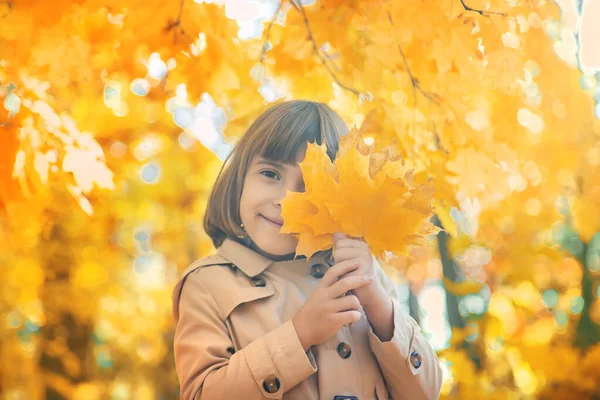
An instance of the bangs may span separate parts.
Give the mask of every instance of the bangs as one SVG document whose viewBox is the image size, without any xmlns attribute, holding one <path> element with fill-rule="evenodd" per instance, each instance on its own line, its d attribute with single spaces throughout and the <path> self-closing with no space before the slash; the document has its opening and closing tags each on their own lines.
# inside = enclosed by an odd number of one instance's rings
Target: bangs
<svg viewBox="0 0 600 400">
<path fill-rule="evenodd" d="M 320 121 L 318 113 L 315 112 L 307 118 L 291 117 L 290 116 L 282 118 L 264 138 L 258 149 L 258 154 L 265 158 L 289 164 L 296 163 L 296 155 L 299 149 L 306 143 L 315 143 L 319 145 L 323 144 L 323 138 Z"/>
</svg>

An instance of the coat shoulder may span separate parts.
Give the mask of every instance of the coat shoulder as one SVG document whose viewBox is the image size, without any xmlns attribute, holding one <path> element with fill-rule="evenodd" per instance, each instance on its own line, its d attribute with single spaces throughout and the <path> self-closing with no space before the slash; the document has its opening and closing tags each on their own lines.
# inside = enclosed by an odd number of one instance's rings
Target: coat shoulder
<svg viewBox="0 0 600 400">
<path fill-rule="evenodd" d="M 232 263 L 220 255 L 216 254 L 215 255 L 211 255 L 198 259 L 188 266 L 180 276 L 179 282 L 183 279 L 192 272 L 193 272 L 201 268 L 210 266 L 215 265 L 226 265 Z"/>
<path fill-rule="evenodd" d="M 201 258 L 195 261 L 181 273 L 178 280 L 173 289 L 171 294 L 174 320 L 177 321 L 179 316 L 179 303 L 183 286 L 188 279 L 199 279 L 203 284 L 206 283 L 205 287 L 210 286 L 208 283 L 217 281 L 224 276 L 231 275 L 230 268 L 225 267 L 231 265 L 231 262 L 217 254 Z M 212 278 L 209 276 L 215 273 L 219 275 Z"/>
<path fill-rule="evenodd" d="M 175 323 L 179 318 L 179 306 L 182 290 L 186 281 L 194 283 L 194 290 L 200 290 L 210 293 L 220 317 L 223 321 L 230 315 L 233 310 L 241 304 L 272 296 L 275 292 L 274 286 L 269 280 L 265 280 L 263 285 L 256 285 L 251 278 L 239 271 L 235 265 L 220 255 L 213 255 L 198 260 L 191 264 L 181 275 L 172 292 L 172 306 Z"/>
</svg>

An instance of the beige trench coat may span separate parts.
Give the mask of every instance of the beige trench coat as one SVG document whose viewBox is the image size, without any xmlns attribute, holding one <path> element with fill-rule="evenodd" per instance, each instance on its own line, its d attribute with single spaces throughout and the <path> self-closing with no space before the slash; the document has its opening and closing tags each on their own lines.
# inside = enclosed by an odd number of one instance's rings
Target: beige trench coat
<svg viewBox="0 0 600 400">
<path fill-rule="evenodd" d="M 342 329 L 328 341 L 304 351 L 291 320 L 319 283 L 321 274 L 333 263 L 320 252 L 310 258 L 273 262 L 234 240 L 226 239 L 214 255 L 197 260 L 183 273 L 172 294 L 175 327 L 174 350 L 176 368 L 180 383 L 181 400 L 242 400 L 267 399 L 305 400 L 438 399 L 442 382 L 442 370 L 436 354 L 429 342 L 422 336 L 419 326 L 400 306 L 393 283 L 376 262 L 378 277 L 392 299 L 395 325 L 393 337 L 389 342 L 381 342 L 374 332 L 361 307 L 362 319 Z"/>
</svg>

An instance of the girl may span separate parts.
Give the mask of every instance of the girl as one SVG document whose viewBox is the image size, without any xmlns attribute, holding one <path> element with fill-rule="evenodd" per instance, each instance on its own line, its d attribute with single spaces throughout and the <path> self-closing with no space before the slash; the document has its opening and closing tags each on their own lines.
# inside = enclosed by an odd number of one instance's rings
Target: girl
<svg viewBox="0 0 600 400">
<path fill-rule="evenodd" d="M 190 400 L 284 399 L 297 400 L 435 399 L 439 396 L 442 380 L 441 367 L 434 350 L 421 333 L 418 325 L 400 306 L 393 283 L 377 263 L 365 242 L 338 234 L 334 235 L 334 248 L 309 257 L 295 256 L 297 240 L 293 235 L 278 233 L 282 223 L 280 202 L 288 191 L 303 191 L 303 177 L 298 163 L 303 160 L 308 143 L 326 144 L 328 157 L 333 161 L 339 148 L 340 137 L 349 131 L 339 116 L 325 104 L 308 101 L 294 100 L 273 105 L 253 123 L 226 160 L 218 176 L 207 205 L 204 227 L 217 249 L 217 254 L 197 260 L 183 274 L 172 293 L 175 328 L 174 349 L 176 368 L 181 388 L 181 399 Z"/>
</svg>

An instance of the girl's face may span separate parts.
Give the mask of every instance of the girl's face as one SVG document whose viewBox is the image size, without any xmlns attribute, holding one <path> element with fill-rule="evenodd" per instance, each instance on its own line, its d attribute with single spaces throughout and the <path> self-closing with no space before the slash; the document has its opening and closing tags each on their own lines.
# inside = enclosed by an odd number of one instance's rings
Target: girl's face
<svg viewBox="0 0 600 400">
<path fill-rule="evenodd" d="M 298 192 L 304 191 L 304 184 L 301 170 L 298 164 L 305 158 L 306 144 L 298 150 L 295 164 L 286 164 L 255 156 L 251 161 L 245 180 L 240 201 L 240 216 L 246 232 L 252 241 L 252 245 L 267 256 L 279 256 L 288 255 L 295 252 L 298 241 L 293 235 L 278 233 L 284 221 L 281 216 L 281 200 L 285 197 L 287 190 Z"/>
</svg>

